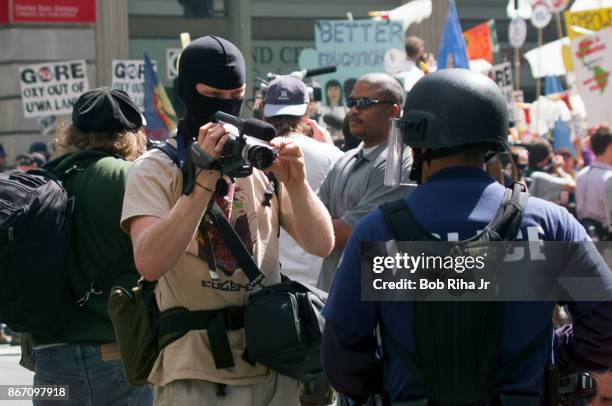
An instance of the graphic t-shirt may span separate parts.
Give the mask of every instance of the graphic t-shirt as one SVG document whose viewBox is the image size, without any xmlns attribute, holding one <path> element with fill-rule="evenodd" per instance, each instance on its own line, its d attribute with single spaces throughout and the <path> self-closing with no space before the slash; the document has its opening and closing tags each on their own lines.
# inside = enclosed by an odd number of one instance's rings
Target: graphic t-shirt
<svg viewBox="0 0 612 406">
<path fill-rule="evenodd" d="M 215 272 L 209 269 L 203 236 L 198 232 L 177 264 L 160 278 L 156 290 L 156 298 L 160 311 L 179 306 L 192 310 L 220 309 L 229 306 L 244 306 L 247 302 L 249 293 L 248 280 L 215 232 L 210 232 L 217 268 Z M 286 229 L 294 222 L 288 195 L 282 185 L 280 209 L 277 199 L 273 198 L 270 206 L 261 205 L 269 181 L 264 173 L 255 169 L 251 176 L 237 179 L 226 197 L 221 202 L 224 213 L 253 256 L 255 262 L 266 276 L 263 283 L 269 285 L 280 282 L 277 235 L 280 222 Z M 153 384 L 162 386 L 177 379 L 197 379 L 233 385 L 244 385 L 262 382 L 269 376 L 269 370 L 260 364 L 253 366 L 242 359 L 245 348 L 244 330 L 227 331 L 235 367 L 216 370 L 206 330 L 191 331 L 162 350 L 154 366 L 149 379 Z M 128 178 L 122 216 L 122 225 L 125 230 L 126 220 L 139 216 L 165 217 L 181 196 L 182 178 L 181 172 L 164 152 L 152 149 L 136 161 Z"/>
</svg>

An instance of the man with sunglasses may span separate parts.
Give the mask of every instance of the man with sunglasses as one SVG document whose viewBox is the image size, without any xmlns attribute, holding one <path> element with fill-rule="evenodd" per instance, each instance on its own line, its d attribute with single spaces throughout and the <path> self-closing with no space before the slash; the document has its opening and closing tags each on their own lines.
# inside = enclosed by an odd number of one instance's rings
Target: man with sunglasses
<svg viewBox="0 0 612 406">
<path fill-rule="evenodd" d="M 324 259 L 317 286 L 321 289 L 328 291 L 345 245 L 352 230 L 359 221 L 371 211 L 383 203 L 406 195 L 408 187 L 402 186 L 393 188 L 384 185 L 384 177 L 387 154 L 387 139 L 391 119 L 399 117 L 404 98 L 404 91 L 396 79 L 384 73 L 373 73 L 362 76 L 356 83 L 346 103 L 349 110 L 347 115 L 351 134 L 361 139 L 361 144 L 356 148 L 348 151 L 337 161 L 319 189 L 319 197 L 329 211 L 332 218 L 335 237 L 335 245 L 331 255 Z M 410 154 L 404 154 L 402 165 L 405 174 L 409 173 L 412 160 Z M 408 183 L 408 176 L 405 176 L 401 183 Z"/>
</svg>

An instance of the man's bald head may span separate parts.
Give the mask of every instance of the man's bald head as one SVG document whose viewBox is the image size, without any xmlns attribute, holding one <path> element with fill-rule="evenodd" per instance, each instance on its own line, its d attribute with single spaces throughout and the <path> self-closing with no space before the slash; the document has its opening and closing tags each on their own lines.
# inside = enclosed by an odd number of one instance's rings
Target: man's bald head
<svg viewBox="0 0 612 406">
<path fill-rule="evenodd" d="M 372 85 L 377 89 L 378 97 L 382 100 L 392 101 L 393 103 L 403 106 L 404 100 L 404 90 L 398 80 L 391 76 L 385 73 L 371 73 L 361 76 L 356 83 L 366 83 Z"/>
</svg>

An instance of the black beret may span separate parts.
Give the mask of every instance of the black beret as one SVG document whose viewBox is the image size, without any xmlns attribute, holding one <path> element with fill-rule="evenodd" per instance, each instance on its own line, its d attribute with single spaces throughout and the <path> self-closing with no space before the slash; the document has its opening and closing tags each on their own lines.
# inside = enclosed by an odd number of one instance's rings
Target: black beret
<svg viewBox="0 0 612 406">
<path fill-rule="evenodd" d="M 124 91 L 105 87 L 101 87 L 89 91 L 80 96 L 75 103 L 73 109 L 72 118 L 73 124 L 81 130 L 87 132 L 100 132 L 119 133 L 137 129 L 143 126 L 142 116 L 139 108 Z"/>
</svg>

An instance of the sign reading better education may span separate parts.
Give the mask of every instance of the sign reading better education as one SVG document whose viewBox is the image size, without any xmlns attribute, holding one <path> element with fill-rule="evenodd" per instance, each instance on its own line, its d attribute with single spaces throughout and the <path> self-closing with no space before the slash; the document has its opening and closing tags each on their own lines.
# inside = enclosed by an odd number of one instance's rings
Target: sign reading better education
<svg viewBox="0 0 612 406">
<path fill-rule="evenodd" d="M 404 29 L 401 21 L 380 21 L 369 19 L 362 20 L 318 20 L 315 24 L 315 33 L 316 49 L 304 49 L 299 58 L 300 66 L 303 70 L 326 66 L 337 66 L 337 73 L 320 76 L 321 85 L 324 90 L 327 82 L 333 81 L 342 91 L 340 100 L 344 100 L 352 87 L 352 83 L 361 76 L 367 73 L 385 71 L 385 56 L 394 49 L 403 50 L 404 46 Z M 323 91 L 323 99 L 325 105 L 326 92 Z"/>
<path fill-rule="evenodd" d="M 73 60 L 75 61 L 53 62 L 22 66 L 19 70 L 21 89 L 21 94 L 23 102 L 24 114 L 25 118 L 36 117 L 43 117 L 53 115 L 71 114 L 73 105 L 77 98 L 89 89 L 85 60 Z"/>
<path fill-rule="evenodd" d="M 113 60 L 112 65 L 112 88 L 125 91 L 130 97 L 139 107 L 144 112 L 144 60 Z M 152 61 L 155 70 L 156 68 L 156 61 Z"/>
</svg>

